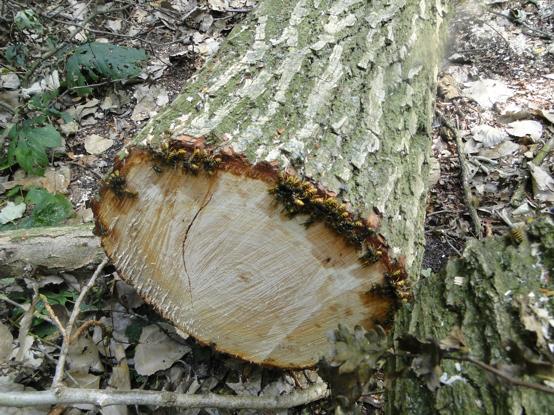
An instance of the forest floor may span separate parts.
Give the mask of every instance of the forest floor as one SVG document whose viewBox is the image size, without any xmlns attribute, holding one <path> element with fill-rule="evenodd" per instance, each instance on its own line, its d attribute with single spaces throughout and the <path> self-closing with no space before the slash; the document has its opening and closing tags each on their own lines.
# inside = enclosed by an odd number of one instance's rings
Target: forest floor
<svg viewBox="0 0 554 415">
<path fill-rule="evenodd" d="M 0 167 L 0 231 L 37 217 L 27 192 L 32 186 L 65 195 L 72 205 L 62 223 L 88 223 L 93 221 L 89 203 L 96 193 L 100 179 L 111 172 L 114 157 L 139 128 L 177 95 L 185 81 L 215 52 L 227 33 L 254 5 L 255 1 L 212 1 L 118 2 L 117 11 L 92 10 L 91 2 L 63 0 L 46 3 L 9 1 L 2 2 L 0 42 L 2 46 L 0 92 L 0 127 L 9 129 L 11 123 L 43 115 L 62 133 L 62 143 L 50 157 L 43 177 L 33 176 L 15 165 Z M 463 2 L 452 13 L 449 45 L 439 79 L 433 137 L 434 166 L 425 230 L 427 242 L 423 270 L 439 272 L 450 257 L 462 254 L 466 239 L 507 233 L 539 214 L 554 214 L 554 156 L 551 150 L 554 138 L 554 5 L 549 1 L 495 1 Z M 246 364 L 181 336 L 108 267 L 92 290 L 82 310 L 82 318 L 99 322 L 68 351 L 68 376 L 75 387 L 120 388 L 129 387 L 195 393 L 209 392 L 260 395 L 279 395 L 311 384 L 318 377 L 314 371 L 279 371 Z M 49 303 L 60 320 L 65 324 L 84 280 L 71 273 L 0 276 L 0 390 L 46 389 L 51 383 L 59 352 L 60 332 L 45 318 L 34 318 L 31 324 L 22 324 L 24 317 L 33 311 L 48 318 L 45 302 Z M 65 58 L 72 36 L 75 43 L 93 41 L 144 49 L 149 56 L 133 81 L 99 81 L 90 94 L 82 94 L 79 86 L 69 87 L 63 80 Z M 256 411 L 190 410 L 113 406 L 99 410 L 88 407 L 59 408 L 66 414 L 244 414 L 261 413 Z M 366 413 L 378 413 L 383 403 L 380 390 L 362 398 Z M 54 89 L 64 91 L 50 98 L 41 111 L 31 99 Z M 326 414 L 323 404 L 315 404 L 288 413 Z M 21 409 L 18 414 L 48 414 L 48 409 Z M 42 59 L 59 45 L 59 52 Z M 0 144 L 9 145 L 2 135 Z M 37 59 L 40 64 L 29 73 Z"/>
</svg>

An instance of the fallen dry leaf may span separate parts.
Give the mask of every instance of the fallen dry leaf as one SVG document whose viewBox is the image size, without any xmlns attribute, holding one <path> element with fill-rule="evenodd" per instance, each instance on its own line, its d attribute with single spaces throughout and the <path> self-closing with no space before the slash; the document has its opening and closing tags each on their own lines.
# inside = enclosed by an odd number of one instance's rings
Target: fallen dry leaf
<svg viewBox="0 0 554 415">
<path fill-rule="evenodd" d="M 7 190 L 17 186 L 23 186 L 24 188 L 35 187 L 40 187 L 44 188 L 51 193 L 66 193 L 70 183 L 71 175 L 69 166 L 65 165 L 55 168 L 51 167 L 47 167 L 43 176 L 26 176 L 1 184 Z"/>
<path fill-rule="evenodd" d="M 471 132 L 475 141 L 482 143 L 483 147 L 488 148 L 493 147 L 501 142 L 505 141 L 509 138 L 508 134 L 504 131 L 500 129 L 487 125 L 477 125 L 471 129 Z"/>
<path fill-rule="evenodd" d="M 22 217 L 26 209 L 25 203 L 16 204 L 10 201 L 8 201 L 6 205 L 0 211 L 0 224 L 5 224 L 13 221 Z"/>
<path fill-rule="evenodd" d="M 80 337 L 70 345 L 67 358 L 69 370 L 73 373 L 88 373 L 91 371 L 95 373 L 102 372 L 104 369 L 99 355 L 98 348 L 91 338 L 86 335 Z"/>
<path fill-rule="evenodd" d="M 85 141 L 84 145 L 86 150 L 89 154 L 97 155 L 102 153 L 113 146 L 114 142 L 110 139 L 107 139 L 97 134 L 93 134 L 88 136 L 84 139 Z"/>
<path fill-rule="evenodd" d="M 537 121 L 531 120 L 522 120 L 520 121 L 516 121 L 509 123 L 506 129 L 507 133 L 512 136 L 517 137 L 522 137 L 529 136 L 534 142 L 538 141 L 541 137 L 543 133 L 543 128 L 541 123 Z"/>
<path fill-rule="evenodd" d="M 452 75 L 447 73 L 441 77 L 438 81 L 437 86 L 437 91 L 440 96 L 447 100 L 450 100 L 457 97 L 461 96 L 461 92 L 457 85 L 456 81 Z"/>
<path fill-rule="evenodd" d="M 13 337 L 8 327 L 1 322 L 0 323 L 0 363 L 4 363 L 12 352 L 12 347 Z"/>
<path fill-rule="evenodd" d="M 106 389 L 125 390 L 131 390 L 131 383 L 128 363 L 126 357 L 125 351 L 121 344 L 117 344 L 114 349 L 117 365 L 113 367 L 111 376 L 109 382 L 109 387 Z M 127 406 L 123 405 L 114 405 L 101 408 L 102 415 L 127 415 L 128 413 Z"/>
<path fill-rule="evenodd" d="M 62 124 L 59 127 L 62 133 L 66 136 L 68 136 L 76 134 L 79 130 L 79 124 L 75 121 L 70 121 L 70 122 Z"/>
<path fill-rule="evenodd" d="M 474 100 L 484 108 L 489 109 L 497 102 L 504 102 L 514 94 L 514 91 L 506 85 L 503 81 L 490 79 L 484 79 L 478 81 L 465 83 L 466 89 L 462 90 L 464 95 Z"/>
<path fill-rule="evenodd" d="M 139 343 L 136 348 L 135 357 L 135 369 L 139 375 L 148 376 L 154 374 L 155 372 L 169 368 L 173 363 L 191 350 L 189 346 L 177 342 L 168 336 L 156 325 L 150 325 L 143 328 L 140 338 Z"/>
<path fill-rule="evenodd" d="M 531 161 L 528 165 L 532 178 L 533 186 L 533 192 L 536 199 L 545 202 L 554 202 L 554 179 L 544 170 L 539 166 L 534 165 Z"/>
<path fill-rule="evenodd" d="M 540 110 L 540 114 L 541 116 L 552 124 L 554 124 L 554 111 L 552 111 Z"/>
<path fill-rule="evenodd" d="M 132 121 L 140 121 L 145 120 L 155 115 L 159 106 L 158 102 L 165 103 L 169 102 L 167 91 L 163 88 L 154 86 L 150 88 L 146 85 L 140 85 L 136 87 L 134 95 L 137 101 L 136 105 L 131 116 Z"/>
<path fill-rule="evenodd" d="M 519 149 L 519 145 L 511 141 L 504 141 L 496 146 L 488 149 L 483 149 L 478 152 L 480 156 L 492 159 L 496 159 L 508 156 L 514 153 Z"/>
<path fill-rule="evenodd" d="M 20 85 L 19 77 L 15 73 L 11 72 L 11 73 L 4 74 L 0 76 L 0 88 L 13 90 L 17 89 Z"/>
</svg>

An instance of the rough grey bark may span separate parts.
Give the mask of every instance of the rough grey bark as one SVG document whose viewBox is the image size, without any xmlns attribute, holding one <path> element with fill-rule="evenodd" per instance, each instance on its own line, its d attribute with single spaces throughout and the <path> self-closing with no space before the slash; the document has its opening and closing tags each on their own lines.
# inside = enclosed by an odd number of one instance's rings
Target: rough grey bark
<svg viewBox="0 0 554 415">
<path fill-rule="evenodd" d="M 533 222 L 523 234 L 523 241 L 518 243 L 519 235 L 470 241 L 461 259 L 452 260 L 443 274 L 422 278 L 416 288 L 414 304 L 405 307 L 397 314 L 394 331 L 395 339 L 410 333 L 422 340 L 429 339 L 442 340 L 456 326 L 460 328 L 471 356 L 490 365 L 495 365 L 514 376 L 529 382 L 541 383 L 543 379 L 553 379 L 554 306 L 552 277 L 554 273 L 554 226 L 550 220 Z M 442 363 L 442 385 L 434 392 L 429 391 L 425 381 L 416 377 L 412 373 L 396 378 L 386 398 L 387 414 L 516 414 L 539 415 L 550 413 L 554 405 L 554 396 L 528 388 L 511 386 L 470 363 L 446 361 Z M 390 373 L 404 369 L 406 361 L 398 359 L 395 367 L 389 368 Z M 525 358 L 518 356 L 517 348 L 525 354 Z"/>
<path fill-rule="evenodd" d="M 100 245 L 100 241 L 92 232 L 93 225 L 89 224 L 84 225 L 55 227 L 44 227 L 0 232 L 0 276 L 10 276 L 15 277 L 44 270 L 50 273 L 61 271 L 72 271 L 88 267 L 93 267 L 100 263 L 105 256 Z"/>
<path fill-rule="evenodd" d="M 154 147 L 179 136 L 204 137 L 215 147 L 227 146 L 244 155 L 253 163 L 264 161 L 278 162 L 281 168 L 294 167 L 300 176 L 307 177 L 336 193 L 365 217 L 376 208 L 383 216 L 380 229 L 395 255 L 406 257 L 408 266 L 417 269 L 423 244 L 422 232 L 429 161 L 431 111 L 438 60 L 442 50 L 441 43 L 446 0 L 391 0 L 283 1 L 267 0 L 261 2 L 246 20 L 234 29 L 220 51 L 182 92 L 169 107 L 150 122 L 133 142 Z"/>
</svg>

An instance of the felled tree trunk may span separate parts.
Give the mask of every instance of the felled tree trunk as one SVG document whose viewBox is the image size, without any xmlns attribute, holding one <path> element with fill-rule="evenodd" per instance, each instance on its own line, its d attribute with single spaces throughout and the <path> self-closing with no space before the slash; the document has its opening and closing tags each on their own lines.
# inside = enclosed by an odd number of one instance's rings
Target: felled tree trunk
<svg viewBox="0 0 554 415">
<path fill-rule="evenodd" d="M 328 348 L 326 334 L 340 323 L 370 327 L 390 324 L 395 309 L 404 296 L 404 278 L 419 268 L 430 146 L 429 130 L 443 19 L 443 0 L 389 0 L 289 1 L 265 0 L 239 25 L 234 28 L 219 53 L 193 78 L 170 106 L 151 121 L 137 137 L 102 190 L 94 211 L 103 247 L 120 272 L 154 306 L 181 329 L 217 349 L 254 362 L 281 367 L 305 367 L 313 365 Z"/>
<path fill-rule="evenodd" d="M 552 344 L 554 325 L 552 317 L 554 308 L 552 277 L 554 273 L 554 224 L 549 219 L 533 222 L 525 231 L 515 231 L 512 237 L 500 237 L 468 243 L 462 258 L 450 261 L 445 272 L 422 279 L 414 292 L 415 302 L 397 313 L 394 330 L 396 340 L 409 335 L 425 340 L 439 341 L 447 337 L 455 327 L 459 329 L 469 356 L 496 368 L 514 378 L 547 387 L 542 381 L 554 379 Z M 389 374 L 404 373 L 392 381 L 392 387 L 386 396 L 387 414 L 517 414 L 540 415 L 552 412 L 554 405 L 554 395 L 528 387 L 513 384 L 471 363 L 461 361 L 443 360 L 439 369 L 435 368 L 436 379 L 427 376 L 417 377 L 412 370 L 406 371 L 408 360 L 399 358 L 389 370 Z"/>
</svg>

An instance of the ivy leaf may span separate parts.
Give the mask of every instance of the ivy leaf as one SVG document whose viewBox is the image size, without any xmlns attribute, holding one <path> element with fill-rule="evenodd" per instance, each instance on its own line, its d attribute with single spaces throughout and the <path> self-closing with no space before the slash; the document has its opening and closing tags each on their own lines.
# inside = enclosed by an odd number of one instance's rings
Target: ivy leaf
<svg viewBox="0 0 554 415">
<path fill-rule="evenodd" d="M 35 12 L 32 9 L 20 10 L 15 16 L 14 21 L 16 28 L 21 31 L 26 29 L 36 33 L 42 33 L 44 28 L 37 16 Z"/>
<path fill-rule="evenodd" d="M 11 128 L 8 134 L 10 140 L 10 144 L 8 148 L 7 160 L 0 165 L 0 170 L 10 167 L 17 163 L 29 174 L 38 175 L 43 175 L 45 167 L 48 165 L 48 160 L 47 149 L 60 146 L 62 141 L 61 136 L 57 130 L 51 125 L 40 127 L 34 127 L 25 123 L 22 125 L 16 125 Z"/>
<path fill-rule="evenodd" d="M 52 305 L 60 305 L 65 306 L 69 302 L 74 302 L 77 298 L 77 293 L 74 291 L 67 290 L 63 290 L 59 292 L 49 291 L 41 293 L 48 299 L 48 303 Z M 45 306 L 41 301 L 37 303 L 37 310 L 41 311 L 41 307 Z"/>
<path fill-rule="evenodd" d="M 40 188 L 32 188 L 26 195 L 25 202 L 34 206 L 30 216 L 22 221 L 21 227 L 52 226 L 60 224 L 73 214 L 72 206 L 69 200 L 63 195 L 50 193 L 44 189 Z"/>
<path fill-rule="evenodd" d="M 25 67 L 28 55 L 28 49 L 26 45 L 22 43 L 14 43 L 16 44 L 11 44 L 5 49 L 4 54 L 5 59 L 11 64 L 15 65 L 19 67 Z"/>
<path fill-rule="evenodd" d="M 53 90 L 46 90 L 40 93 L 33 95 L 29 101 L 28 104 L 29 109 L 34 110 L 45 112 L 49 109 L 50 105 L 55 99 L 59 94 L 58 88 Z"/>
<path fill-rule="evenodd" d="M 141 70 L 139 63 L 147 59 L 147 55 L 143 49 L 128 48 L 107 43 L 92 42 L 77 47 L 67 61 L 66 66 L 67 82 L 69 88 L 82 87 L 77 90 L 79 95 L 87 95 L 91 93 L 92 89 L 86 86 L 89 81 L 96 82 L 104 79 L 111 80 L 122 80 L 131 78 L 137 76 Z"/>
</svg>

